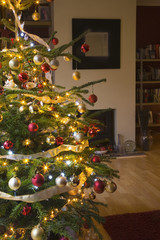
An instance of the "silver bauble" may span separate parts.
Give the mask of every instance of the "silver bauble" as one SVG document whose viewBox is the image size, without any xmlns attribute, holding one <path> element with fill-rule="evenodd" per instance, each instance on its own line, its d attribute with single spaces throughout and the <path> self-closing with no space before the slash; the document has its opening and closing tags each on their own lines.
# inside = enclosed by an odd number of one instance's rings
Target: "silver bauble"
<svg viewBox="0 0 160 240">
<path fill-rule="evenodd" d="M 59 65 L 59 61 L 57 59 L 53 59 L 52 61 L 51 59 L 50 66 L 51 68 L 55 70 L 57 69 Z"/>
<path fill-rule="evenodd" d="M 84 134 L 80 132 L 76 133 L 75 132 L 74 139 L 78 142 L 82 142 L 84 138 Z"/>
<path fill-rule="evenodd" d="M 9 61 L 9 67 L 14 70 L 17 70 L 20 66 L 20 64 L 17 58 L 16 57 L 12 59 Z"/>
<path fill-rule="evenodd" d="M 37 113 L 39 111 L 39 107 L 38 106 L 34 104 L 35 105 L 30 105 L 29 107 L 29 111 L 32 113 Z"/>
<path fill-rule="evenodd" d="M 53 135 L 49 135 L 46 139 L 46 143 L 47 143 L 51 145 L 55 144 L 55 137 Z"/>
<path fill-rule="evenodd" d="M 64 187 L 67 183 L 67 182 L 66 178 L 62 176 L 58 176 L 55 180 L 57 186 L 62 187 Z"/>
<path fill-rule="evenodd" d="M 31 232 L 31 236 L 33 240 L 42 240 L 43 239 L 43 235 L 44 231 L 42 227 L 39 226 L 41 225 L 38 225 L 34 227 Z"/>
<path fill-rule="evenodd" d="M 71 184 L 73 187 L 77 187 L 79 185 L 80 181 L 78 177 L 78 176 L 73 175 L 71 178 Z"/>
<path fill-rule="evenodd" d="M 34 63 L 37 65 L 42 65 L 42 64 L 44 60 L 43 56 L 39 54 L 38 54 L 34 56 L 33 59 Z"/>
<path fill-rule="evenodd" d="M 23 112 L 25 108 L 23 105 L 19 107 L 19 112 Z"/>
<path fill-rule="evenodd" d="M 82 103 L 78 105 L 78 112 L 82 113 L 86 112 L 86 105 L 83 103 Z"/>
<path fill-rule="evenodd" d="M 117 186 L 113 181 L 109 182 L 107 180 L 105 190 L 110 193 L 112 193 L 116 191 L 117 187 Z"/>
<path fill-rule="evenodd" d="M 13 177 L 9 180 L 8 185 L 10 189 L 15 190 L 19 189 L 21 185 L 21 182 L 19 178 L 17 177 Z"/>
</svg>

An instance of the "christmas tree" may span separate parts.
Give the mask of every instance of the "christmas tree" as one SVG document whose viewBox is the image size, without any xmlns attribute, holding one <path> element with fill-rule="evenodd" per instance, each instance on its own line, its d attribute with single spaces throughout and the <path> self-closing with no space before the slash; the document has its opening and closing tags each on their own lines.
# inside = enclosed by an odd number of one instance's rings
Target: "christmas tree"
<svg viewBox="0 0 160 240">
<path fill-rule="evenodd" d="M 103 222 L 103 218 L 99 216 L 98 207 L 99 203 L 95 202 L 96 195 L 105 191 L 114 192 L 117 188 L 112 178 L 117 177 L 117 172 L 109 167 L 106 162 L 111 160 L 108 155 L 100 156 L 96 154 L 96 143 L 91 145 L 88 141 L 97 135 L 100 123 L 87 113 L 86 103 L 92 105 L 98 100 L 96 94 L 90 94 L 88 101 L 83 95 L 89 92 L 86 87 L 105 81 L 105 79 L 90 82 L 78 87 L 75 86 L 68 90 L 63 87 L 52 83 L 51 73 L 59 67 L 58 57 L 63 57 L 65 61 L 73 60 L 80 61 L 66 50 L 87 33 L 85 33 L 69 43 L 56 48 L 58 40 L 55 31 L 47 42 L 36 35 L 28 33 L 24 30 L 24 24 L 21 19 L 22 12 L 32 5 L 37 9 L 38 1 L 32 0 L 1 0 L 0 4 L 3 8 L 11 10 L 16 21 L 14 25 L 2 18 L 2 21 L 8 29 L 14 32 L 15 38 L 2 37 L 1 41 L 4 46 L 0 53 L 0 147 L 0 233 L 1 239 L 31 239 L 35 240 L 50 239 L 72 240 L 82 236 L 85 228 L 92 228 L 97 234 L 98 240 L 103 238 L 99 232 L 94 221 Z M 84 43 L 81 49 L 84 53 L 89 50 L 89 45 Z M 39 14 L 36 9 L 32 16 L 34 20 L 39 20 Z M 79 72 L 75 71 L 72 77 L 77 81 L 80 77 Z"/>
</svg>

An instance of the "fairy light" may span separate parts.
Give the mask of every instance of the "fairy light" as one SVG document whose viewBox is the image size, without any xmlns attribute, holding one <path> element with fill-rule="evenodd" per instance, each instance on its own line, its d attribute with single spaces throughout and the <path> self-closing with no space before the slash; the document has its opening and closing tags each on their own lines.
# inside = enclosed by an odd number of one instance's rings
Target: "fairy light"
<svg viewBox="0 0 160 240">
<path fill-rule="evenodd" d="M 43 82 L 43 86 L 46 86 L 48 84 L 45 82 Z"/>
<path fill-rule="evenodd" d="M 24 37 L 24 32 L 21 32 L 20 35 L 22 37 Z"/>
<path fill-rule="evenodd" d="M 44 221 L 47 221 L 47 217 L 44 217 Z"/>
<path fill-rule="evenodd" d="M 54 178 L 52 177 L 54 176 L 50 175 L 48 176 L 49 180 L 52 180 Z"/>
<path fill-rule="evenodd" d="M 12 155 L 13 153 L 10 149 L 8 152 L 9 155 Z"/>
<path fill-rule="evenodd" d="M 83 159 L 84 158 L 80 157 L 79 160 L 82 161 Z"/>
<path fill-rule="evenodd" d="M 22 161 L 26 164 L 28 164 L 29 160 L 29 158 L 28 160 L 27 158 Z"/>
<path fill-rule="evenodd" d="M 37 70 L 37 68 L 34 67 L 33 70 L 35 73 Z"/>
<path fill-rule="evenodd" d="M 3 166 L 7 166 L 7 162 L 3 162 L 2 166 L 3 164 Z"/>
<path fill-rule="evenodd" d="M 16 40 L 18 43 L 20 40 L 20 39 L 17 35 Z"/>
<path fill-rule="evenodd" d="M 5 5 L 6 3 L 6 1 L 4 0 L 2 0 L 2 4 Z"/>
<path fill-rule="evenodd" d="M 22 59 L 22 56 L 20 55 L 16 56 L 20 59 Z"/>
<path fill-rule="evenodd" d="M 54 116 L 56 117 L 54 118 L 59 118 L 60 117 L 59 114 L 56 113 Z"/>
<path fill-rule="evenodd" d="M 57 157 L 56 160 L 59 161 L 59 157 Z"/>
<path fill-rule="evenodd" d="M 48 170 L 50 168 L 48 166 L 44 164 L 43 166 L 43 170 L 45 174 Z"/>
<path fill-rule="evenodd" d="M 26 105 L 26 101 L 25 100 L 21 100 L 21 104 L 24 105 Z"/>
<path fill-rule="evenodd" d="M 34 45 L 33 41 L 31 44 L 30 42 L 30 46 L 33 47 Z"/>
<path fill-rule="evenodd" d="M 9 236 L 6 234 L 4 234 L 4 238 L 7 238 Z"/>
<path fill-rule="evenodd" d="M 17 166 L 13 169 L 16 171 L 18 171 L 18 167 Z"/>
<path fill-rule="evenodd" d="M 31 140 L 29 139 L 25 139 L 24 141 L 24 145 L 27 146 L 29 146 L 31 144 Z"/>
<path fill-rule="evenodd" d="M 66 96 L 70 96 L 70 93 L 68 92 L 66 92 Z"/>
<path fill-rule="evenodd" d="M 56 88 L 54 87 L 56 86 L 52 85 L 52 89 Z"/>
<path fill-rule="evenodd" d="M 70 159 L 69 161 L 68 159 L 66 162 L 67 165 L 70 165 L 71 163 Z"/>
</svg>

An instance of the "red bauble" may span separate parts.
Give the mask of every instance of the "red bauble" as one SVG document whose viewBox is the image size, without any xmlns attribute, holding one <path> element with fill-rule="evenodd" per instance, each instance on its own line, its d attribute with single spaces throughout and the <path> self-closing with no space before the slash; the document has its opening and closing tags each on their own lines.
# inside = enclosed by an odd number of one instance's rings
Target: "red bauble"
<svg viewBox="0 0 160 240">
<path fill-rule="evenodd" d="M 32 184 L 35 186 L 39 187 L 43 185 L 44 183 L 44 176 L 42 174 L 38 173 L 32 178 Z"/>
<path fill-rule="evenodd" d="M 90 47 L 88 44 L 82 44 L 81 49 L 82 52 L 85 53 L 89 51 Z"/>
<path fill-rule="evenodd" d="M 23 209 L 21 213 L 23 213 L 21 214 L 25 216 L 28 215 L 31 211 L 31 206 L 25 205 L 27 206 L 23 207 Z"/>
<path fill-rule="evenodd" d="M 30 123 L 28 126 L 28 130 L 31 132 L 37 132 L 39 128 L 37 124 L 33 122 L 34 123 Z"/>
<path fill-rule="evenodd" d="M 5 141 L 3 145 L 6 150 L 8 150 L 12 148 L 13 147 L 13 143 L 9 140 L 8 140 L 6 141 Z"/>
<path fill-rule="evenodd" d="M 88 99 L 90 103 L 94 103 L 97 102 L 98 99 L 96 95 L 95 94 L 91 94 L 93 95 L 90 95 Z"/>
<path fill-rule="evenodd" d="M 0 95 L 1 95 L 4 93 L 4 89 L 1 85 L 0 87 Z"/>
<path fill-rule="evenodd" d="M 50 68 L 49 64 L 45 63 L 41 65 L 41 70 L 45 73 L 49 72 L 51 68 Z"/>
<path fill-rule="evenodd" d="M 0 70 L 2 67 L 2 63 L 0 61 Z"/>
<path fill-rule="evenodd" d="M 97 134 L 97 130 L 94 128 L 92 128 L 88 130 L 88 133 L 90 137 L 95 137 Z"/>
<path fill-rule="evenodd" d="M 48 111 L 56 111 L 57 109 L 53 106 L 49 106 L 48 109 Z"/>
<path fill-rule="evenodd" d="M 24 83 L 28 81 L 29 77 L 27 73 L 23 72 L 21 72 L 18 76 L 20 82 Z"/>
<path fill-rule="evenodd" d="M 86 133 L 88 132 L 89 128 L 88 126 L 84 126 L 82 130 Z"/>
<path fill-rule="evenodd" d="M 60 239 L 61 240 L 70 240 L 67 238 L 62 236 Z"/>
<path fill-rule="evenodd" d="M 61 137 L 57 137 L 55 141 L 57 145 L 62 145 L 64 143 L 64 139 Z"/>
<path fill-rule="evenodd" d="M 52 41 L 53 45 L 57 45 L 59 41 L 58 38 L 53 38 Z"/>
<path fill-rule="evenodd" d="M 94 183 L 94 190 L 96 193 L 100 193 L 99 194 L 104 192 L 105 188 L 105 183 L 104 182 L 100 180 L 96 180 Z"/>
<path fill-rule="evenodd" d="M 43 89 L 43 84 L 41 83 L 39 83 L 38 86 L 39 89 Z"/>
<path fill-rule="evenodd" d="M 95 156 L 90 160 L 94 163 L 100 163 L 101 160 L 99 156 Z"/>
</svg>

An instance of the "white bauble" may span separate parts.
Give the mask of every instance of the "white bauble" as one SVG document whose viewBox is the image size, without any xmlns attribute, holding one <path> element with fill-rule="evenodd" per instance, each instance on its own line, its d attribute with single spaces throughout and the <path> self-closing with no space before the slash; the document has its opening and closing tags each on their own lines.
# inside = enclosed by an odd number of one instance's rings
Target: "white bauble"
<svg viewBox="0 0 160 240">
<path fill-rule="evenodd" d="M 14 70 L 17 70 L 20 66 L 20 64 L 17 58 L 16 57 L 12 59 L 9 61 L 9 67 Z"/>
<path fill-rule="evenodd" d="M 52 61 L 51 59 L 50 66 L 53 70 L 56 70 L 57 69 L 59 65 L 59 61 L 57 59 L 53 59 Z"/>
<path fill-rule="evenodd" d="M 19 189 L 21 185 L 21 182 L 19 178 L 17 177 L 13 177 L 9 180 L 8 185 L 10 189 L 15 190 Z"/>
<path fill-rule="evenodd" d="M 44 231 L 43 228 L 38 225 L 34 227 L 31 232 L 31 236 L 33 240 L 42 240 L 43 239 L 43 235 Z"/>
<path fill-rule="evenodd" d="M 33 59 L 34 63 L 37 65 L 42 65 L 42 64 L 44 60 L 43 56 L 39 54 L 38 54 L 34 56 Z"/>
</svg>

